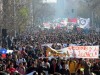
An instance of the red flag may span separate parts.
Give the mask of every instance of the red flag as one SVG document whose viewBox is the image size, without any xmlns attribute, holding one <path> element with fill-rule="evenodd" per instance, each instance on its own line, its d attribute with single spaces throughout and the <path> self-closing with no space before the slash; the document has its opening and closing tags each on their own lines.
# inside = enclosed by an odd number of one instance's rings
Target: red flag
<svg viewBox="0 0 100 75">
<path fill-rule="evenodd" d="M 68 22 L 78 23 L 77 22 L 77 18 L 68 18 Z"/>
<path fill-rule="evenodd" d="M 6 58 L 6 54 L 2 54 L 2 58 Z"/>
</svg>

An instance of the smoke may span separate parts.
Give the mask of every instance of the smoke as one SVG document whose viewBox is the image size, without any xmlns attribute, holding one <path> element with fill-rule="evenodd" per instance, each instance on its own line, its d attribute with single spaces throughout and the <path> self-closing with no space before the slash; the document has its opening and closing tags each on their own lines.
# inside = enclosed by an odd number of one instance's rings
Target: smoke
<svg viewBox="0 0 100 75">
<path fill-rule="evenodd" d="M 66 0 L 57 0 L 56 7 L 55 6 L 56 13 L 55 14 L 55 18 L 62 18 L 66 15 L 64 15 L 65 11 L 65 5 L 64 1 Z"/>
<path fill-rule="evenodd" d="M 77 16 L 76 12 L 77 14 L 76 10 L 77 6 L 77 2 L 79 1 L 73 0 L 57 0 L 57 2 L 55 8 L 56 12 L 55 13 L 55 18 L 63 18 L 70 17 L 68 18 L 72 17 L 76 17 Z"/>
</svg>

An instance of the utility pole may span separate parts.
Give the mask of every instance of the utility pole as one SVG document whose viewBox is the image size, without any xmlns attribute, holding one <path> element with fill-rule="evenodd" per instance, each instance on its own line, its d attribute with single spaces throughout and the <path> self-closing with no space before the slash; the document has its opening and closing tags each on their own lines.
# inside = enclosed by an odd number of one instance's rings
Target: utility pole
<svg viewBox="0 0 100 75">
<path fill-rule="evenodd" d="M 92 11 L 92 27 L 94 24 L 94 11 Z"/>
</svg>

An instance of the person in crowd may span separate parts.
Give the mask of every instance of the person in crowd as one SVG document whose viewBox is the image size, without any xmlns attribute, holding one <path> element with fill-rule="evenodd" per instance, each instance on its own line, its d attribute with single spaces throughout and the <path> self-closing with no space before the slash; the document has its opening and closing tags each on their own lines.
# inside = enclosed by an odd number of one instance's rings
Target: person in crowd
<svg viewBox="0 0 100 75">
<path fill-rule="evenodd" d="M 45 75 L 44 71 L 42 70 L 44 70 L 43 67 L 43 59 L 41 58 L 39 58 L 37 66 L 38 68 L 37 69 L 38 75 L 42 75 L 41 74 Z"/>
<path fill-rule="evenodd" d="M 57 60 L 56 68 L 56 72 L 59 73 L 60 73 L 60 69 L 62 68 L 61 64 L 61 60 Z"/>
<path fill-rule="evenodd" d="M 50 74 L 54 74 L 56 71 L 56 59 L 53 58 L 51 61 L 49 72 Z"/>
<path fill-rule="evenodd" d="M 99 66 L 100 62 L 97 61 L 97 59 L 93 64 L 91 68 L 93 73 L 97 75 L 99 75 L 100 73 L 100 64 Z"/>
<path fill-rule="evenodd" d="M 76 69 L 77 75 L 83 75 L 84 74 L 82 70 L 83 69 L 84 71 L 84 66 L 82 62 L 82 59 L 79 59 L 77 64 Z"/>
<path fill-rule="evenodd" d="M 84 63 L 84 75 L 90 75 L 90 65 L 89 60 L 86 59 Z"/>
<path fill-rule="evenodd" d="M 44 58 L 42 64 L 44 73 L 47 75 L 50 73 L 48 73 L 49 71 L 50 65 L 47 58 Z"/>
<path fill-rule="evenodd" d="M 41 30 L 38 32 L 32 34 L 32 37 L 29 33 L 29 36 L 28 34 L 16 36 L 15 40 L 11 41 L 9 45 L 9 49 L 13 50 L 13 52 L 9 54 L 6 54 L 6 58 L 3 58 L 2 55 L 1 51 L 0 53 L 0 75 L 3 73 L 8 73 L 12 75 L 21 75 L 19 74 L 26 75 L 32 73 L 32 75 L 36 75 L 37 72 L 38 74 L 39 75 L 43 74 L 46 75 L 52 74 L 55 75 L 59 74 L 64 75 L 62 74 L 69 75 L 76 75 L 74 74 L 82 75 L 82 74 L 86 75 L 90 75 L 91 73 L 92 72 L 97 75 L 99 75 L 100 73 L 100 59 L 98 59 L 98 61 L 94 59 L 90 59 L 92 60 L 92 62 L 85 60 L 76 60 L 72 58 L 73 59 L 67 58 L 66 60 L 62 57 L 58 59 L 58 57 L 53 57 L 49 59 L 51 60 L 47 60 L 48 56 L 47 58 L 46 52 L 47 48 L 47 44 L 49 43 L 52 45 L 48 45 L 54 49 L 58 50 L 62 48 L 64 48 L 70 46 L 89 46 L 100 45 L 99 40 L 100 42 L 100 37 L 99 33 L 92 31 L 87 34 L 86 34 L 83 32 L 74 32 L 76 31 L 68 32 L 68 33 L 65 31 L 61 29 L 62 30 Z M 7 49 L 6 46 L 2 46 L 2 47 Z M 44 46 L 41 46 L 45 44 L 46 44 L 44 48 Z M 40 58 L 42 59 L 39 59 Z"/>
<path fill-rule="evenodd" d="M 23 66 L 25 67 L 25 73 L 28 68 L 27 63 L 28 62 L 23 62 Z"/>
<path fill-rule="evenodd" d="M 26 71 L 24 66 L 23 63 L 19 63 L 19 66 L 16 68 L 19 73 L 23 75 L 25 75 Z"/>
<path fill-rule="evenodd" d="M 70 59 L 69 64 L 69 70 L 71 75 L 75 75 L 76 73 L 76 64 L 77 64 L 75 60 Z"/>
<path fill-rule="evenodd" d="M 22 57 L 23 57 L 28 55 L 25 51 L 23 47 L 21 53 Z"/>
<path fill-rule="evenodd" d="M 7 73 L 2 71 L 1 73 L 0 71 L 0 75 L 10 75 L 8 74 Z"/>
<path fill-rule="evenodd" d="M 36 68 L 35 64 L 33 60 L 30 67 L 28 67 L 27 71 L 26 69 L 26 74 L 30 73 L 34 71 L 37 71 L 37 66 Z"/>
<path fill-rule="evenodd" d="M 60 69 L 60 74 L 65 75 L 70 75 L 70 73 L 66 68 L 66 62 L 62 62 L 62 69 Z"/>
<path fill-rule="evenodd" d="M 7 69 L 7 72 L 11 74 L 9 75 L 13 75 L 13 73 L 17 71 L 14 67 L 14 64 L 12 62 Z"/>
<path fill-rule="evenodd" d="M 16 59 L 16 63 L 18 66 L 20 62 L 21 63 L 26 62 L 26 59 L 24 57 L 23 58 L 21 54 L 17 60 Z"/>
<path fill-rule="evenodd" d="M 6 60 L 7 61 L 12 61 L 13 63 L 14 60 L 12 54 L 8 54 Z"/>
</svg>

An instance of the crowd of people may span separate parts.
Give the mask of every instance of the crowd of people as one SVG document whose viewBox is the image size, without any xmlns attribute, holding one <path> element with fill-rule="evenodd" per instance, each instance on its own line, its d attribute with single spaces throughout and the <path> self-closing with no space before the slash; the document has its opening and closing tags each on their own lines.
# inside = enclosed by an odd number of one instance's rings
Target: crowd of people
<svg viewBox="0 0 100 75">
<path fill-rule="evenodd" d="M 97 33 L 93 31 L 87 32 L 89 33 L 79 32 L 74 32 L 76 31 L 71 32 L 67 32 L 64 30 L 42 30 L 44 31 L 35 32 L 35 33 L 31 35 L 26 34 L 19 36 L 15 38 L 11 38 L 9 35 L 7 38 L 6 46 L 4 45 L 1 47 L 8 49 L 13 50 L 13 52 L 8 54 L 6 54 L 6 58 L 2 58 L 2 53 L 0 56 L 0 75 L 8 75 L 6 74 L 15 75 L 50 75 L 48 74 L 55 75 L 94 75 L 92 74 L 99 75 L 100 73 L 100 60 L 98 59 L 83 59 L 69 58 L 66 60 L 59 57 L 50 59 L 47 57 L 46 56 L 46 52 L 47 46 L 41 46 L 44 44 L 52 43 L 52 46 L 50 46 L 54 49 L 59 49 L 70 46 L 70 44 L 74 44 L 80 46 L 87 46 L 100 45 L 100 37 L 99 33 Z M 57 43 L 59 43 L 62 45 L 57 45 Z"/>
</svg>

